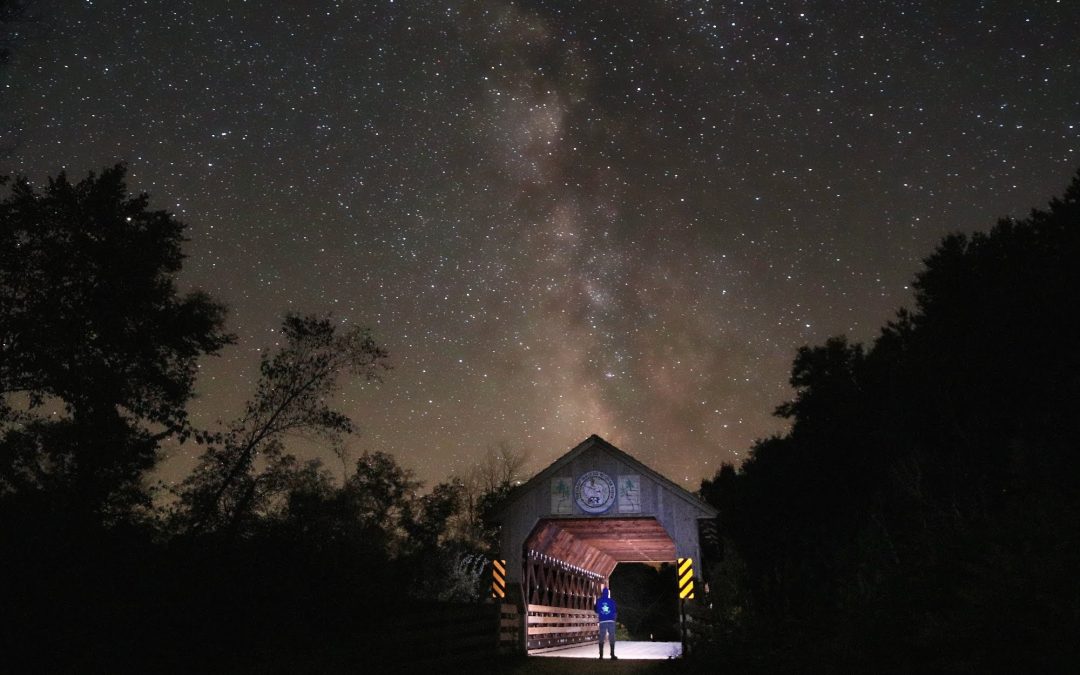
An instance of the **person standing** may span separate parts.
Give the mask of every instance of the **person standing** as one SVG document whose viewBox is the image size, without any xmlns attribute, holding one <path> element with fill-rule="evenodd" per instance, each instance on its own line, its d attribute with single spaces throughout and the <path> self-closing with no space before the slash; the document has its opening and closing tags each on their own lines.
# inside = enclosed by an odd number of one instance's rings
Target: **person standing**
<svg viewBox="0 0 1080 675">
<path fill-rule="evenodd" d="M 608 639 L 610 647 L 610 656 L 611 660 L 617 660 L 614 651 L 617 613 L 617 605 L 610 595 L 610 589 L 605 587 L 596 603 L 595 610 L 598 616 L 599 628 L 599 642 L 600 658 L 603 659 L 605 634 Z"/>
</svg>

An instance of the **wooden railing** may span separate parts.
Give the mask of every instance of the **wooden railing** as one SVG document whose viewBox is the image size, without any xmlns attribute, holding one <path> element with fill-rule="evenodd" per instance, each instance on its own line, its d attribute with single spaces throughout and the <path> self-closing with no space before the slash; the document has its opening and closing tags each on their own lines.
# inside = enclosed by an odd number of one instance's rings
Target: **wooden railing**
<svg viewBox="0 0 1080 675">
<path fill-rule="evenodd" d="M 487 604 L 420 603 L 396 608 L 394 614 L 383 614 L 371 635 L 365 637 L 373 643 L 369 649 L 371 672 L 393 672 L 395 668 L 403 668 L 410 671 L 421 666 L 442 667 L 452 665 L 456 668 L 488 659 L 495 655 L 500 645 L 502 616 L 506 606 Z"/>
<path fill-rule="evenodd" d="M 503 653 L 517 653 L 520 648 L 520 635 L 521 623 L 518 608 L 512 603 L 501 603 L 499 607 L 498 644 L 498 652 Z"/>
<path fill-rule="evenodd" d="M 597 614 L 592 610 L 588 610 L 530 604 L 527 607 L 527 647 L 529 651 L 553 649 L 598 640 Z"/>
</svg>

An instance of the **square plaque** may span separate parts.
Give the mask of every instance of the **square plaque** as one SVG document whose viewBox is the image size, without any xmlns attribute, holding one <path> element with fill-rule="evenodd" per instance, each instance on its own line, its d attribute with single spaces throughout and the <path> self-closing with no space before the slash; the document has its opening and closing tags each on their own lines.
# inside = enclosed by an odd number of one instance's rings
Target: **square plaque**
<svg viewBox="0 0 1080 675">
<path fill-rule="evenodd" d="M 551 484 L 551 512 L 554 514 L 573 514 L 573 504 L 572 490 L 573 482 L 571 477 L 557 477 L 552 479 Z"/>
<path fill-rule="evenodd" d="M 640 475 L 620 475 L 617 480 L 618 502 L 618 511 L 621 513 L 641 513 L 641 500 Z"/>
</svg>

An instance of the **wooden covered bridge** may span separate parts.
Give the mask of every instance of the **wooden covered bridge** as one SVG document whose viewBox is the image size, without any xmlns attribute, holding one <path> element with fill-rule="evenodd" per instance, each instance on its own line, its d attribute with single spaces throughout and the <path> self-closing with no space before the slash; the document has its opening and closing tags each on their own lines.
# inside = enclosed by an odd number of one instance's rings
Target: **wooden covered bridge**
<svg viewBox="0 0 1080 675">
<path fill-rule="evenodd" d="M 693 596 L 695 566 L 692 561 L 700 561 L 699 520 L 715 518 L 717 511 L 681 487 L 594 434 L 514 491 L 497 516 L 501 526 L 501 553 L 505 566 L 505 584 L 495 591 L 504 595 L 504 623 L 519 626 L 517 647 L 534 653 L 597 640 L 597 621 L 592 607 L 618 562 L 679 563 L 679 587 L 671 590 L 685 599 Z"/>
</svg>

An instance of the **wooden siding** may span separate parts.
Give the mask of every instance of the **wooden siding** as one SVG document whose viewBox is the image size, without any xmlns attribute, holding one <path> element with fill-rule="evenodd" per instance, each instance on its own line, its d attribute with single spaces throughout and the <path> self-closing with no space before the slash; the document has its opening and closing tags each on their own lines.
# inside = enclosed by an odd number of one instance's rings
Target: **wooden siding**
<svg viewBox="0 0 1080 675">
<path fill-rule="evenodd" d="M 525 544 L 540 553 L 553 556 L 571 565 L 606 578 L 619 560 L 633 560 L 638 554 L 654 562 L 662 554 L 668 560 L 689 557 L 699 561 L 698 519 L 715 517 L 716 511 L 674 483 L 597 436 L 591 436 L 525 484 L 511 497 L 501 513 L 502 533 L 501 554 L 507 561 L 508 581 L 522 583 Z M 619 512 L 617 497 L 608 512 L 590 515 L 573 502 L 570 513 L 555 513 L 552 495 L 552 479 L 567 478 L 573 481 L 588 471 L 600 471 L 615 480 L 620 476 L 640 476 L 640 510 L 630 514 Z M 624 540 L 621 535 L 634 536 L 636 531 L 639 541 Z M 584 525 L 585 520 L 598 524 Z"/>
</svg>

